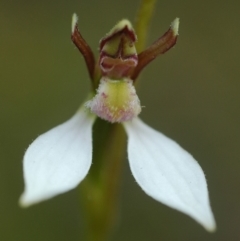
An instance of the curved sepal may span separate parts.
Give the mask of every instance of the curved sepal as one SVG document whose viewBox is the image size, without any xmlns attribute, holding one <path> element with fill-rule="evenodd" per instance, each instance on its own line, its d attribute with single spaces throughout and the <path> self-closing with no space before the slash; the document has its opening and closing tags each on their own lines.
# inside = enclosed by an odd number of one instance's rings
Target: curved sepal
<svg viewBox="0 0 240 241">
<path fill-rule="evenodd" d="M 180 147 L 177 143 L 143 123 L 140 119 L 136 118 L 129 122 L 124 123 L 129 139 L 128 144 L 128 154 L 131 171 L 137 182 L 147 194 L 158 201 L 182 212 L 190 216 L 202 225 L 209 231 L 214 231 L 216 226 L 209 202 L 206 180 L 203 172 L 200 166 L 190 154 Z"/>
<path fill-rule="evenodd" d="M 23 164 L 24 173 L 25 189 L 20 199 L 20 206 L 28 206 L 50 198 L 70 190 L 78 185 L 87 174 L 91 165 L 92 155 L 92 126 L 95 118 L 82 108 L 68 121 L 60 125 L 41 135 L 30 145 L 25 154 Z"/>
</svg>

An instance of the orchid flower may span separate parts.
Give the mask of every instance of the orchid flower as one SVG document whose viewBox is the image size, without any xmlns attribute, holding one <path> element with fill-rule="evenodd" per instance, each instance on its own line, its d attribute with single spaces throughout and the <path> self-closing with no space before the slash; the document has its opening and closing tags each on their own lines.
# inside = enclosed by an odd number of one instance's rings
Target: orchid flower
<svg viewBox="0 0 240 241">
<path fill-rule="evenodd" d="M 100 42 L 100 55 L 98 63 L 96 64 L 91 50 L 79 32 L 76 13 L 72 20 L 72 40 L 84 56 L 91 79 L 98 80 L 92 83 L 96 91 L 80 108 L 73 117 L 64 123 L 39 136 L 29 147 L 25 154 L 23 162 L 25 189 L 20 199 L 21 206 L 28 206 L 46 200 L 75 188 L 87 175 L 91 166 L 92 156 L 92 127 L 97 117 L 112 123 L 121 123 L 125 128 L 128 138 L 128 157 L 132 173 L 137 182 L 146 194 L 158 201 L 172 208 L 180 211 L 190 216 L 203 226 L 207 231 L 215 231 L 215 221 L 211 210 L 205 176 L 200 166 L 194 158 L 174 141 L 145 124 L 138 116 L 141 111 L 141 105 L 134 86 L 137 77 L 143 68 L 160 54 L 162 54 L 175 45 L 178 35 L 179 19 L 175 19 L 166 33 L 148 48 L 138 55 L 134 43 L 138 40 L 131 23 L 127 20 L 121 20 Z"/>
</svg>

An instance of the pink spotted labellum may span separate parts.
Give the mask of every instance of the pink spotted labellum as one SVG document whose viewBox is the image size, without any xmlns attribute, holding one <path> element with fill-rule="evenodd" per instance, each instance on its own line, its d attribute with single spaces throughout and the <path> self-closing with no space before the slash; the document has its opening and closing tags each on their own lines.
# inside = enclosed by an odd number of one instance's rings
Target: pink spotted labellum
<svg viewBox="0 0 240 241">
<path fill-rule="evenodd" d="M 73 117 L 64 123 L 39 136 L 28 148 L 24 157 L 24 171 L 25 189 L 20 199 L 20 204 L 25 207 L 48 199 L 75 188 L 85 177 L 90 169 L 92 157 L 92 127 L 97 117 L 112 123 L 122 123 L 128 136 L 128 157 L 132 174 L 144 192 L 156 200 L 170 207 L 178 210 L 190 216 L 203 226 L 207 231 L 214 231 L 216 226 L 209 202 L 206 180 L 202 169 L 194 158 L 174 141 L 148 126 L 138 118 L 142 108 L 134 86 L 135 81 L 143 68 L 159 55 L 164 53 L 175 45 L 178 35 L 179 19 L 175 19 L 167 32 L 147 49 L 138 54 L 135 47 L 137 37 L 131 24 L 128 20 L 121 20 L 100 42 L 100 54 L 97 64 L 90 48 L 79 32 L 76 13 L 72 20 L 72 40 L 84 57 L 93 86 L 94 94 L 76 113 Z"/>
</svg>

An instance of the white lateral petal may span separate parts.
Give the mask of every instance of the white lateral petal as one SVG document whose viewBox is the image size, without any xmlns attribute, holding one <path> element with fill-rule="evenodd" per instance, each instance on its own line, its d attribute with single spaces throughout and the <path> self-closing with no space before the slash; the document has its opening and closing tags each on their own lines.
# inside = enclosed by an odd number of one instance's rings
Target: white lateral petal
<svg viewBox="0 0 240 241">
<path fill-rule="evenodd" d="M 161 202 L 190 216 L 205 227 L 209 231 L 214 231 L 216 226 L 214 218 L 210 207 L 207 186 L 204 174 L 200 166 L 190 154 L 180 147 L 177 143 L 143 123 L 140 119 L 136 118 L 129 122 L 125 122 L 124 125 L 129 138 L 128 145 L 128 154 L 131 170 L 133 175 L 140 186 L 148 195 Z"/>
<path fill-rule="evenodd" d="M 25 187 L 25 190 L 20 199 L 20 205 L 27 206 L 50 198 L 54 196 L 72 189 L 78 185 L 88 173 L 91 164 L 92 156 L 92 126 L 95 118 L 82 108 L 69 120 L 62 124 L 41 135 L 30 145 L 25 154 L 23 163 Z"/>
</svg>

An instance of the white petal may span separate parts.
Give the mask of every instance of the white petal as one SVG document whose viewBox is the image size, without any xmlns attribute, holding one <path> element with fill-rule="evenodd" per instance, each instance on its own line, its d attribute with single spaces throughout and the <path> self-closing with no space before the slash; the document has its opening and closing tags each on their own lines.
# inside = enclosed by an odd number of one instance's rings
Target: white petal
<svg viewBox="0 0 240 241">
<path fill-rule="evenodd" d="M 95 119 L 92 115 L 86 113 L 84 109 L 80 109 L 71 119 L 64 123 L 39 136 L 29 147 L 25 153 L 23 165 L 24 165 L 24 170 L 25 190 L 20 199 L 20 205 L 27 206 L 50 198 L 54 196 L 72 189 L 78 185 L 88 173 L 91 164 L 92 156 L 92 126 Z"/>
<path fill-rule="evenodd" d="M 204 174 L 200 166 L 190 154 L 184 150 L 175 142 L 148 126 L 139 119 L 137 117 L 130 122 L 123 123 L 129 138 L 128 147 L 128 153 L 131 171 L 137 182 L 146 193 L 155 199 L 190 216 L 205 227 L 209 231 L 214 231 L 216 226 L 214 218 L 210 207 L 207 186 Z"/>
</svg>

